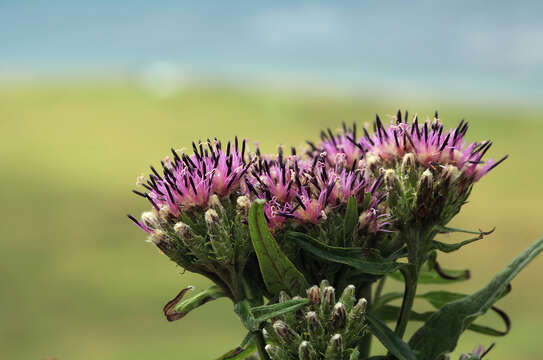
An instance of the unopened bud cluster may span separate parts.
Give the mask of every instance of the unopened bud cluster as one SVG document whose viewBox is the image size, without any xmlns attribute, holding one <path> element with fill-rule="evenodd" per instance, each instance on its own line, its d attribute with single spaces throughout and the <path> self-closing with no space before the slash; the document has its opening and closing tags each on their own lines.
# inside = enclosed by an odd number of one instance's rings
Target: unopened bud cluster
<svg viewBox="0 0 543 360">
<path fill-rule="evenodd" d="M 357 345 L 364 334 L 366 326 L 365 317 L 367 301 L 362 298 L 357 300 L 355 296 L 355 287 L 351 285 L 347 286 L 339 296 L 325 279 L 319 286 L 313 286 L 307 290 L 308 305 L 294 313 L 288 313 L 281 316 L 266 327 L 265 332 L 268 344 L 266 350 L 272 360 L 296 359 L 303 360 L 343 360 L 358 359 Z M 279 301 L 285 301 L 289 299 L 287 295 L 282 293 Z"/>
</svg>

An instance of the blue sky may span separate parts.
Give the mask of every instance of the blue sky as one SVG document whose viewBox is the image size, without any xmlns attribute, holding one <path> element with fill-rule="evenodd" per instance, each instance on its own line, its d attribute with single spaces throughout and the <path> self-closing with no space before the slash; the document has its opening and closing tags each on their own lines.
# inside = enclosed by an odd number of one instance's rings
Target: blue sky
<svg viewBox="0 0 543 360">
<path fill-rule="evenodd" d="M 131 73 L 159 60 L 180 66 L 190 72 L 248 78 L 300 77 L 364 88 L 376 86 L 409 88 L 449 88 L 461 93 L 478 93 L 487 92 L 509 96 L 538 96 L 543 94 L 543 1 L 491 2 L 461 1 L 448 2 L 420 1 L 385 2 L 381 1 L 310 2 L 274 1 L 272 5 L 250 1 L 225 2 L 135 1 L 0 1 L 0 74 L 41 73 L 73 73 L 84 75 L 86 71 L 97 71 Z"/>
</svg>

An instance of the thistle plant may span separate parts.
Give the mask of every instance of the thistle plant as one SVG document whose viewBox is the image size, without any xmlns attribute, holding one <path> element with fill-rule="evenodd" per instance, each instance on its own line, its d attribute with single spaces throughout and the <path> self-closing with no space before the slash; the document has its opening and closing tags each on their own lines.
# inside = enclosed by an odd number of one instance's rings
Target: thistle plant
<svg viewBox="0 0 543 360">
<path fill-rule="evenodd" d="M 469 330 L 492 336 L 503 336 L 510 330 L 511 321 L 505 312 L 493 304 L 511 291 L 510 281 L 543 249 L 543 239 L 536 242 L 501 272 L 485 287 L 471 295 L 445 291 L 419 292 L 419 283 L 447 284 L 469 279 L 470 271 L 444 269 L 438 261 L 438 254 L 456 251 L 489 235 L 492 231 L 472 231 L 448 227 L 451 220 L 461 211 L 476 183 L 508 157 L 496 161 L 484 159 L 493 142 L 466 142 L 468 123 L 462 120 L 456 128 L 446 130 L 437 115 L 421 122 L 416 114 L 409 122 L 408 113 L 398 112 L 387 125 L 377 116 L 372 129 L 344 125 L 340 132 L 322 131 L 320 143 L 309 141 L 306 149 L 298 151 L 293 147 L 287 155 L 280 146 L 276 154 L 263 154 L 259 148 L 249 149 L 246 140 L 223 143 L 216 139 L 193 143 L 193 154 L 172 150 L 171 155 L 162 161 L 160 172 L 151 165 L 151 174 L 138 180 L 139 189 L 133 192 L 149 201 L 151 209 L 138 218 L 128 215 L 166 256 L 184 269 L 208 277 L 215 285 L 187 299 L 188 287 L 165 305 L 163 310 L 168 321 L 178 320 L 194 309 L 214 299 L 228 296 L 248 334 L 238 347 L 223 355 L 220 359 L 242 359 L 257 356 L 261 359 L 339 360 L 370 359 L 372 338 L 380 341 L 389 351 L 383 358 L 438 360 L 448 358 L 464 331 Z M 505 331 L 492 328 L 475 321 L 490 310 L 504 319 Z M 440 235 L 454 232 L 475 235 L 459 244 L 440 241 Z M 404 282 L 404 292 L 386 292 L 388 279 Z M 421 313 L 414 310 L 415 300 L 429 302 L 435 311 Z M 482 359 L 489 351 L 478 348 L 471 353 L 462 355 L 461 359 Z M 411 338 L 404 338 L 407 325 L 419 326 Z M 401 300 L 401 306 L 391 305 L 393 300 Z"/>
</svg>

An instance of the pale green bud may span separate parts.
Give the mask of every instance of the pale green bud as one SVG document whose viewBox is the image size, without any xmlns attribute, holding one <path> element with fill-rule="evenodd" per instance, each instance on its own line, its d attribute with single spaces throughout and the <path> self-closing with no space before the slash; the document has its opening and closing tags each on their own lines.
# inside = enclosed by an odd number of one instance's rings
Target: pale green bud
<svg viewBox="0 0 543 360">
<path fill-rule="evenodd" d="M 414 169 L 416 164 L 416 159 L 414 154 L 412 153 L 408 153 L 406 154 L 405 154 L 402 160 L 401 166 L 401 170 L 402 174 L 405 174 L 410 171 Z"/>
<path fill-rule="evenodd" d="M 240 196 L 237 198 L 236 205 L 237 215 L 243 218 L 247 218 L 251 206 L 251 202 L 248 196 Z"/>
<path fill-rule="evenodd" d="M 150 239 L 163 253 L 167 253 L 175 249 L 175 247 L 165 232 L 159 229 L 157 229 L 152 232 Z"/>
<path fill-rule="evenodd" d="M 301 339 L 300 335 L 288 326 L 284 321 L 278 320 L 273 324 L 273 328 L 276 334 L 280 339 L 283 343 L 289 346 L 298 346 Z"/>
<path fill-rule="evenodd" d="M 161 221 L 167 223 L 171 223 L 175 222 L 176 219 L 169 206 L 167 205 L 162 205 L 160 208 L 159 213 L 159 217 Z"/>
<path fill-rule="evenodd" d="M 326 360 L 342 360 L 343 358 L 343 353 L 344 349 L 342 336 L 340 334 L 336 334 L 334 335 L 333 335 L 329 342 L 326 350 L 326 354 L 325 356 Z"/>
<path fill-rule="evenodd" d="M 341 302 L 337 302 L 334 306 L 332 311 L 331 320 L 332 327 L 335 331 L 339 331 L 343 329 L 346 325 L 347 317 L 347 313 L 345 307 L 345 305 Z"/>
<path fill-rule="evenodd" d="M 302 341 L 299 346 L 298 353 L 299 360 L 316 360 L 317 358 L 317 354 L 315 350 L 311 344 L 307 341 Z"/>
<path fill-rule="evenodd" d="M 368 153 L 366 156 L 366 167 L 370 169 L 373 173 L 374 172 L 378 169 L 380 161 L 380 159 L 377 155 Z"/>
<path fill-rule="evenodd" d="M 419 187 L 421 189 L 432 189 L 433 185 L 433 175 L 430 169 L 427 169 L 422 173 Z"/>
<path fill-rule="evenodd" d="M 265 346 L 265 350 L 268 354 L 272 360 L 284 360 L 288 358 L 288 356 L 283 350 L 276 346 L 269 344 Z"/>
<path fill-rule="evenodd" d="M 159 220 L 156 215 L 152 212 L 148 211 L 150 212 L 143 212 L 141 216 L 141 221 L 142 221 L 144 225 L 151 229 L 157 229 L 161 227 L 160 224 Z"/>
<path fill-rule="evenodd" d="M 333 287 L 329 286 L 327 287 L 326 287 L 322 293 L 321 303 L 320 308 L 320 312 L 323 319 L 329 319 L 332 309 L 336 301 L 335 298 L 335 290 Z"/>
<path fill-rule="evenodd" d="M 182 239 L 183 242 L 187 247 L 192 248 L 195 244 L 194 238 L 194 234 L 191 229 L 190 226 L 182 222 L 177 222 L 174 226 L 174 230 L 178 236 Z"/>
<path fill-rule="evenodd" d="M 205 221 L 208 226 L 208 227 L 212 227 L 218 224 L 219 220 L 219 216 L 216 210 L 212 209 L 209 209 L 205 212 L 204 217 Z"/>
<path fill-rule="evenodd" d="M 345 309 L 348 313 L 351 310 L 353 306 L 356 301 L 355 293 L 356 289 L 354 285 L 348 285 L 344 290 L 339 300 L 341 302 L 345 305 Z"/>
<path fill-rule="evenodd" d="M 309 299 L 312 304 L 319 304 L 321 300 L 321 292 L 319 287 L 315 285 L 313 286 L 307 290 L 307 295 Z"/>
<path fill-rule="evenodd" d="M 224 208 L 219 198 L 216 194 L 214 194 L 210 196 L 208 200 L 208 207 L 218 212 L 222 211 Z"/>
<path fill-rule="evenodd" d="M 321 337 L 324 333 L 324 328 L 318 317 L 316 313 L 312 311 L 311 311 L 306 314 L 306 316 L 307 326 L 309 334 L 312 339 L 316 340 Z"/>
<path fill-rule="evenodd" d="M 399 186 L 396 185 L 399 183 L 395 170 L 389 169 L 385 171 L 384 176 L 384 180 L 386 185 L 388 189 L 395 189 Z"/>
</svg>

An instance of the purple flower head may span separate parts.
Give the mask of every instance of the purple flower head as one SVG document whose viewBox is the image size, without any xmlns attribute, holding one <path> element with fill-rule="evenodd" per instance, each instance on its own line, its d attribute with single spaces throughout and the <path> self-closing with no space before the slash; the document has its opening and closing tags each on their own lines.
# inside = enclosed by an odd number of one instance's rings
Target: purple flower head
<svg viewBox="0 0 543 360">
<path fill-rule="evenodd" d="M 507 158 L 505 157 L 498 161 L 491 160 L 483 161 L 483 157 L 492 145 L 491 141 L 484 141 L 480 143 L 465 143 L 464 138 L 468 129 L 468 123 L 463 120 L 455 129 L 445 130 L 438 118 L 437 111 L 433 122 L 427 121 L 420 125 L 416 114 L 412 123 L 407 123 L 407 112 L 403 122 L 401 112 L 398 113 L 389 126 L 384 126 L 378 115 L 374 124 L 374 131 L 371 135 L 366 132 L 364 137 L 358 139 L 360 145 L 367 150 L 367 153 L 377 157 L 385 164 L 401 161 L 404 155 L 410 153 L 414 154 L 417 162 L 426 167 L 431 167 L 435 165 L 454 165 L 469 179 L 473 182 L 477 181 L 489 171 Z"/>
<path fill-rule="evenodd" d="M 258 198 L 262 198 L 269 201 L 272 200 L 282 203 L 289 202 L 293 200 L 296 193 L 296 181 L 300 175 L 300 162 L 295 154 L 295 150 L 293 150 L 293 155 L 284 159 L 282 148 L 279 148 L 279 153 L 277 157 L 265 156 L 259 156 L 251 170 L 246 183 L 249 192 L 253 192 Z"/>
<path fill-rule="evenodd" d="M 242 140 L 241 147 L 236 137 L 233 145 L 229 142 L 224 150 L 221 142 L 216 140 L 198 144 L 193 143 L 194 153 L 190 156 L 184 153 L 179 153 L 172 148 L 172 157 L 161 161 L 162 169 L 162 175 L 151 165 L 152 172 L 146 181 L 139 182 L 147 190 L 143 193 L 134 189 L 134 192 L 150 201 L 157 212 L 167 211 L 177 217 L 182 211 L 195 207 L 206 208 L 210 197 L 213 194 L 224 197 L 239 189 L 241 180 L 250 167 L 250 162 L 245 160 L 246 140 Z"/>
<path fill-rule="evenodd" d="M 343 125 L 343 132 L 335 135 L 330 128 L 326 132 L 321 130 L 321 142 L 316 146 L 312 141 L 307 141 L 312 150 L 308 153 L 312 156 L 316 156 L 324 153 L 328 163 L 333 166 L 340 162 L 345 164 L 345 166 L 350 168 L 356 166 L 361 158 L 364 156 L 365 150 L 356 140 L 357 136 L 357 127 L 354 122 L 352 128 L 348 128 L 344 122 Z"/>
<path fill-rule="evenodd" d="M 382 166 L 389 166 L 400 161 L 405 154 L 413 153 L 417 162 L 426 167 L 453 165 L 457 167 L 466 178 L 473 182 L 480 180 L 483 176 L 507 158 L 507 155 L 498 161 L 492 160 L 483 161 L 484 156 L 493 143 L 487 140 L 480 143 L 466 143 L 464 139 L 468 128 L 468 123 L 463 120 L 455 129 L 445 130 L 438 118 L 437 111 L 432 122 L 428 120 L 420 124 L 417 115 L 413 116 L 413 121 L 409 124 L 407 111 L 402 119 L 402 114 L 399 110 L 397 115 L 393 117 L 389 125 L 385 126 L 378 115 L 373 125 L 373 133 L 368 132 L 364 127 L 363 136 L 357 137 L 355 125 L 349 130 L 344 124 L 343 133 L 333 134 L 331 130 L 321 132 L 321 143 L 317 146 L 309 142 L 313 150 L 308 153 L 314 157 L 323 152 L 328 163 L 334 165 L 341 163 L 349 167 L 363 167 L 356 164 L 359 159 L 366 158 L 366 166 L 370 167 L 376 159 Z"/>
</svg>

